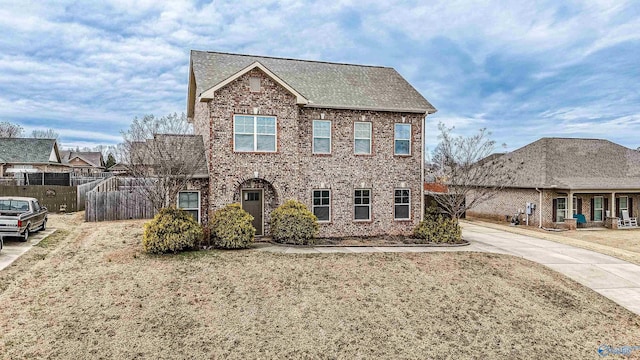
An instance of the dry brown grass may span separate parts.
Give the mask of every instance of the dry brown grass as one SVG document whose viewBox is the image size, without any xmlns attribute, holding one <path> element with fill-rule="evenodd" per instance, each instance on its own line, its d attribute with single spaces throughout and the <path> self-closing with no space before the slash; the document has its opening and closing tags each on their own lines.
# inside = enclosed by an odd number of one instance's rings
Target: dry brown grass
<svg viewBox="0 0 640 360">
<path fill-rule="evenodd" d="M 516 226 L 510 226 L 504 222 L 484 219 L 469 218 L 466 221 L 514 233 L 531 236 L 574 246 L 598 252 L 612 256 L 640 265 L 640 228 L 636 229 L 626 229 L 612 230 L 608 229 L 592 230 L 576 230 L 556 232 L 551 232 L 536 227 Z"/>
<path fill-rule="evenodd" d="M 140 254 L 141 220 L 92 224 L 65 224 L 67 236 L 35 249 L 1 273 L 0 352 L 4 358 L 380 358 L 593 358 L 599 345 L 637 345 L 640 328 L 640 318 L 605 298 L 548 269 L 520 258 L 490 254 L 458 253 L 356 254 L 283 255 L 256 251 L 202 251 L 170 256 L 151 256 Z M 54 218 L 50 226 L 61 226 Z"/>
</svg>

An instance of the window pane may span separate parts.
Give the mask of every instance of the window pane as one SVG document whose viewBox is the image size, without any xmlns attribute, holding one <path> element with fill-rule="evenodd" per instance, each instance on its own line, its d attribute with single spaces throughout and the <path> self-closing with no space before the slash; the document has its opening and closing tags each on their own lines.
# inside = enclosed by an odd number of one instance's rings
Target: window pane
<svg viewBox="0 0 640 360">
<path fill-rule="evenodd" d="M 355 219 L 358 220 L 368 220 L 370 219 L 369 214 L 369 207 L 367 206 L 356 206 L 355 209 Z"/>
<path fill-rule="evenodd" d="M 370 140 L 364 140 L 356 139 L 355 142 L 355 153 L 358 154 L 369 154 L 370 152 Z"/>
<path fill-rule="evenodd" d="M 258 135 L 257 138 L 257 151 L 275 151 L 275 135 Z"/>
<path fill-rule="evenodd" d="M 330 128 L 331 124 L 330 121 L 322 121 L 316 120 L 314 121 L 313 122 L 313 136 L 316 137 L 320 137 L 329 138 L 330 136 Z"/>
<path fill-rule="evenodd" d="M 565 216 L 565 210 L 558 210 L 557 213 L 557 221 L 560 222 L 564 222 Z"/>
<path fill-rule="evenodd" d="M 253 151 L 254 149 L 254 136 L 252 135 L 242 135 L 236 134 L 235 137 L 235 150 L 238 151 Z"/>
<path fill-rule="evenodd" d="M 196 192 L 180 192 L 179 194 L 178 203 L 178 207 L 180 208 L 187 209 L 191 208 L 192 209 L 197 209 L 198 207 L 198 193 Z"/>
<path fill-rule="evenodd" d="M 324 197 L 328 199 L 329 197 L 329 192 L 328 190 L 324 190 L 321 192 L 322 196 L 323 197 Z"/>
<path fill-rule="evenodd" d="M 564 198 L 558 198 L 557 201 L 557 208 L 560 209 L 566 209 L 566 199 Z"/>
<path fill-rule="evenodd" d="M 408 219 L 409 217 L 409 206 L 407 205 L 395 205 L 395 218 L 398 219 Z"/>
<path fill-rule="evenodd" d="M 594 208 L 597 209 L 601 209 L 602 207 L 602 202 L 603 198 L 601 197 L 595 197 L 594 200 Z"/>
<path fill-rule="evenodd" d="M 253 117 L 243 116 L 236 116 L 234 126 L 234 131 L 237 133 L 248 133 L 250 134 L 254 132 L 254 121 Z"/>
<path fill-rule="evenodd" d="M 319 221 L 329 221 L 329 207 L 327 206 L 322 206 L 318 207 L 314 207 L 314 214 L 317 217 Z"/>
<path fill-rule="evenodd" d="M 410 141 L 408 140 L 396 140 L 395 143 L 395 154 L 402 155 L 409 155 L 410 153 Z"/>
<path fill-rule="evenodd" d="M 370 139 L 371 137 L 371 123 L 355 123 L 355 138 L 358 139 Z"/>
<path fill-rule="evenodd" d="M 319 190 L 314 190 L 313 192 L 313 196 L 314 198 L 319 197 L 320 197 L 322 192 Z"/>
<path fill-rule="evenodd" d="M 330 153 L 330 140 L 327 138 L 314 138 L 313 148 L 313 152 L 316 153 Z"/>
<path fill-rule="evenodd" d="M 193 217 L 196 222 L 198 221 L 198 210 L 184 210 L 188 213 Z"/>
<path fill-rule="evenodd" d="M 361 190 L 362 192 L 362 196 L 364 196 L 369 197 L 370 195 L 370 191 L 368 190 Z"/>
<path fill-rule="evenodd" d="M 257 124 L 257 133 L 262 134 L 275 134 L 275 118 L 269 117 L 258 117 L 256 122 Z"/>
<path fill-rule="evenodd" d="M 619 200 L 619 205 L 620 209 L 622 209 L 626 210 L 627 208 L 627 197 L 620 197 Z"/>
<path fill-rule="evenodd" d="M 395 124 L 395 139 L 401 139 L 406 140 L 410 139 L 411 124 Z"/>
</svg>

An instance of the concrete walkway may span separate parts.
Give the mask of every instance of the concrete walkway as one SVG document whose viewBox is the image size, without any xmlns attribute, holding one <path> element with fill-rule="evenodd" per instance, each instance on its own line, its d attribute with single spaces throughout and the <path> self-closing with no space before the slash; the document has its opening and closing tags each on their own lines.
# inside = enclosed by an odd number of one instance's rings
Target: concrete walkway
<svg viewBox="0 0 640 360">
<path fill-rule="evenodd" d="M 518 256 L 542 264 L 561 273 L 610 299 L 640 316 L 640 266 L 606 255 L 596 252 L 533 237 L 512 233 L 468 223 L 462 223 L 464 238 L 472 243 L 468 246 L 456 247 L 316 247 L 306 248 L 290 247 L 266 244 L 260 244 L 257 250 L 289 254 L 348 253 L 409 252 L 465 251 L 498 253 Z"/>
<path fill-rule="evenodd" d="M 45 238 L 53 233 L 57 229 L 49 228 L 46 230 L 37 232 L 33 234 L 30 234 L 28 242 L 22 242 L 17 239 L 11 239 L 9 238 L 4 240 L 4 248 L 0 252 L 0 270 L 1 270 L 7 267 L 22 255 Z"/>
</svg>

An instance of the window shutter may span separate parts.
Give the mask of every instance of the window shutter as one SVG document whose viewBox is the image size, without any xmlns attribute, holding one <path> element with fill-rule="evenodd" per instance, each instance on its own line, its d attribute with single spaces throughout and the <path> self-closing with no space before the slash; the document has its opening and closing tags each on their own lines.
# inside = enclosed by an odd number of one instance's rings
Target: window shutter
<svg viewBox="0 0 640 360">
<path fill-rule="evenodd" d="M 590 200 L 590 221 L 594 221 L 594 212 L 595 214 L 594 207 L 594 200 L 593 196 Z"/>
<path fill-rule="evenodd" d="M 616 206 L 615 213 L 612 215 L 615 217 L 620 217 L 620 198 L 616 198 Z"/>
<path fill-rule="evenodd" d="M 579 214 L 583 214 L 582 209 L 582 200 L 583 199 L 579 198 L 577 200 L 577 213 Z"/>
<path fill-rule="evenodd" d="M 557 199 L 553 199 L 552 202 L 552 214 L 553 222 L 557 222 Z"/>
<path fill-rule="evenodd" d="M 603 217 L 606 217 L 606 211 L 609 210 L 608 199 L 609 201 L 609 199 L 605 197 L 604 200 L 604 206 L 603 213 Z"/>
<path fill-rule="evenodd" d="M 630 195 L 628 198 L 628 206 L 629 216 L 632 217 L 633 215 L 633 205 L 632 198 Z"/>
</svg>

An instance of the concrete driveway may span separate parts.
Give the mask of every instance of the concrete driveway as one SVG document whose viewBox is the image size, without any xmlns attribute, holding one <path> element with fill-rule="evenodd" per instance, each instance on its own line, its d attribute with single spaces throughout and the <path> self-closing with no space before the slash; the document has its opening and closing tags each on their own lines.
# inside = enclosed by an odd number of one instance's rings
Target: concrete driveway
<svg viewBox="0 0 640 360">
<path fill-rule="evenodd" d="M 52 227 L 44 231 L 40 231 L 34 234 L 30 234 L 29 240 L 26 242 L 22 242 L 18 239 L 10 238 L 4 238 L 4 248 L 0 252 L 0 270 L 5 268 L 30 249 L 55 231 Z"/>
<path fill-rule="evenodd" d="M 640 266 L 600 253 L 550 241 L 489 228 L 465 222 L 461 224 L 463 229 L 463 237 L 479 248 L 485 251 L 515 255 L 547 266 L 592 289 L 635 313 L 640 315 Z"/>
</svg>

